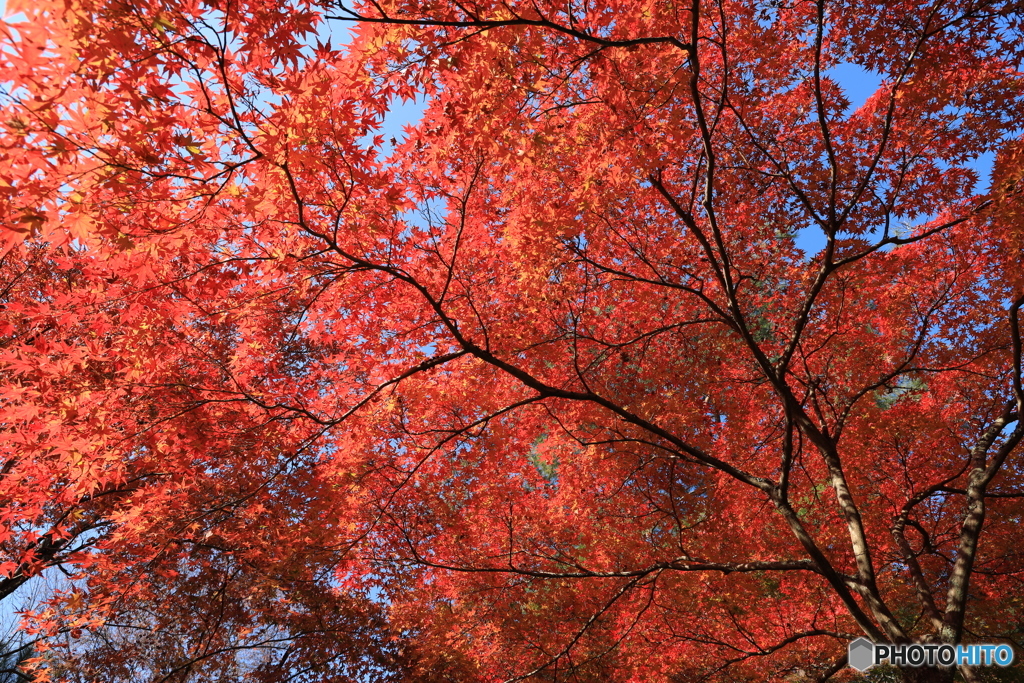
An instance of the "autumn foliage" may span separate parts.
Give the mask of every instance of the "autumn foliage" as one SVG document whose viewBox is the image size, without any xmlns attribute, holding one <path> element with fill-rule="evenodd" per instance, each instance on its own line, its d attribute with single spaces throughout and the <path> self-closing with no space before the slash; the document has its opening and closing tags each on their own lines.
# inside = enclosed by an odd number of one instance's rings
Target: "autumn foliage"
<svg viewBox="0 0 1024 683">
<path fill-rule="evenodd" d="M 201 681 L 851 681 L 845 645 L 860 634 L 879 642 L 1008 642 L 1024 649 L 1024 496 L 1020 308 L 1024 300 L 1023 32 L 1017 0 L 804 1 L 432 0 L 8 0 L 0 54 L 0 374 L 0 599 L 43 579 L 52 591 L 23 617 L 36 679 L 135 683 Z M 865 102 L 850 103 L 843 68 L 880 83 Z M 384 117 L 410 101 L 425 112 L 398 134 Z M 905 671 L 905 680 L 952 681 L 953 671 Z M 959 678 L 985 681 L 986 671 L 962 669 Z"/>
</svg>

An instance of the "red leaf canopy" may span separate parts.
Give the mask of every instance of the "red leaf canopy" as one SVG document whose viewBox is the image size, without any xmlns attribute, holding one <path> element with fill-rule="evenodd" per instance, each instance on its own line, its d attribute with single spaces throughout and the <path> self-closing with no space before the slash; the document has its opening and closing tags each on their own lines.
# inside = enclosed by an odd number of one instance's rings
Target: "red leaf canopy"
<svg viewBox="0 0 1024 683">
<path fill-rule="evenodd" d="M 10 606 L 35 582 L 48 587 L 22 621 L 40 654 L 25 664 L 40 681 L 546 681 L 843 680 L 848 640 L 1022 643 L 1021 335 L 1017 312 L 1024 300 L 1020 122 L 1024 119 L 1021 7 L 1014 1 L 844 2 L 453 1 L 40 0 L 9 4 L 2 44 L 0 356 L 0 596 Z M 850 103 L 844 69 L 881 83 L 863 104 Z M 410 100 L 424 105 L 423 117 L 395 133 L 387 112 Z M 905 680 L 952 681 L 953 671 L 903 671 Z"/>
</svg>

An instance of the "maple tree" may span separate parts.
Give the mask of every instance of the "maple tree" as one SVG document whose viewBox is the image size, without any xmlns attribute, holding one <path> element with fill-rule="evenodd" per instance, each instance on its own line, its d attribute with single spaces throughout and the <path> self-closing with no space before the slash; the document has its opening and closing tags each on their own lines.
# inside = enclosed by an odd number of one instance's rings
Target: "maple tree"
<svg viewBox="0 0 1024 683">
<path fill-rule="evenodd" d="M 23 622 L 39 653 L 29 664 L 35 678 L 76 681 L 294 680 L 553 681 L 847 680 L 846 642 L 862 634 L 878 642 L 1011 642 L 1024 638 L 1021 439 L 1024 435 L 1019 309 L 1023 303 L 1021 4 L 1007 0 L 900 2 L 697 0 L 691 2 L 390 0 L 347 4 L 306 0 L 37 0 L 8 3 L 2 62 L 0 440 L 0 600 L 42 574 L 67 576 Z M 834 69 L 851 63 L 880 77 L 876 92 L 854 107 Z M 388 140 L 386 113 L 411 99 L 424 104 L 423 118 Z M 907 681 L 985 680 L 983 670 L 898 671 Z M 988 186 L 976 168 L 983 154 L 995 159 Z"/>
</svg>

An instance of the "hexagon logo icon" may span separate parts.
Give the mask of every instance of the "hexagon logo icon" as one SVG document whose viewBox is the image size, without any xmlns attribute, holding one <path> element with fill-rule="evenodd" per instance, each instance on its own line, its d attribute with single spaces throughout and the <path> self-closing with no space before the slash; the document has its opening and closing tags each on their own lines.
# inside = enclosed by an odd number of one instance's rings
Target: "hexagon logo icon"
<svg viewBox="0 0 1024 683">
<path fill-rule="evenodd" d="M 874 644 L 864 638 L 858 638 L 848 644 L 848 660 L 849 666 L 859 671 L 864 671 L 874 665 Z"/>
</svg>

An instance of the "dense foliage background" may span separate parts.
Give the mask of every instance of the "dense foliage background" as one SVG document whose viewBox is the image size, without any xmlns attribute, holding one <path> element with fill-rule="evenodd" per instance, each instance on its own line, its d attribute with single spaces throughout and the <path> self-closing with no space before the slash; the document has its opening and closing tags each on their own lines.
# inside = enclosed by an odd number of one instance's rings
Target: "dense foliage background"
<svg viewBox="0 0 1024 683">
<path fill-rule="evenodd" d="M 302 0 L 39 0 L 9 4 L 1 54 L 0 199 L 4 249 L 0 271 L 0 599 L 45 579 L 50 592 L 24 615 L 24 634 L 38 647 L 29 676 L 70 681 L 847 681 L 846 642 L 860 635 L 891 642 L 1022 642 L 1021 305 L 1024 301 L 1020 123 L 1023 119 L 1021 3 L 1002 0 L 883 2 L 391 0 L 350 5 Z M 852 65 L 880 81 L 877 91 L 855 108 L 834 73 Z M 388 111 L 415 100 L 424 116 L 394 137 L 383 128 Z M 904 671 L 904 680 L 952 681 L 953 671 Z M 989 177 L 978 177 L 978 158 L 996 159 Z M 988 675 L 962 667 L 965 681 Z"/>
</svg>

